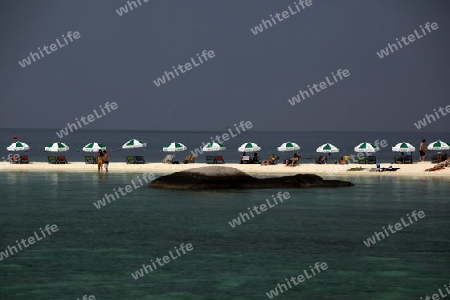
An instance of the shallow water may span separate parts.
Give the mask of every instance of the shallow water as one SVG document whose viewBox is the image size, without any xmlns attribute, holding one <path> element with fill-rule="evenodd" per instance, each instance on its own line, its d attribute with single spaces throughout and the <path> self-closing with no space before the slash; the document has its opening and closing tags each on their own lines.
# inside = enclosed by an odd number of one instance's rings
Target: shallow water
<svg viewBox="0 0 450 300">
<path fill-rule="evenodd" d="M 327 262 L 328 269 L 283 293 L 280 299 L 412 299 L 434 293 L 449 280 L 450 253 L 449 180 L 438 178 L 415 180 L 404 178 L 345 178 L 357 183 L 354 187 L 334 189 L 307 189 L 287 190 L 292 197 L 234 228 L 227 223 L 254 205 L 263 204 L 280 190 L 184 191 L 157 190 L 141 187 L 97 210 L 92 202 L 128 184 L 140 174 L 42 173 L 0 173 L 0 252 L 16 240 L 27 238 L 47 224 L 57 224 L 58 231 L 0 262 L 0 299 L 77 299 L 86 294 L 102 299 L 268 299 L 265 293 L 286 279 L 301 274 L 316 262 Z M 183 243 L 191 243 L 194 249 L 137 280 L 130 274 Z M 425 217 L 367 248 L 362 242 L 389 224 L 393 225 L 415 210 L 425 212 Z"/>
</svg>

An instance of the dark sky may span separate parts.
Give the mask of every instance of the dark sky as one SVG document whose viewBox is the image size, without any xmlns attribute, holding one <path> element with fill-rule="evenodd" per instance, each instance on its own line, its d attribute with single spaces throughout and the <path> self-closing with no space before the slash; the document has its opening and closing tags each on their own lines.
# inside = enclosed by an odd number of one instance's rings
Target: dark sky
<svg viewBox="0 0 450 300">
<path fill-rule="evenodd" d="M 241 120 L 252 121 L 255 130 L 287 130 L 416 131 L 415 122 L 439 108 L 450 104 L 449 68 L 450 64 L 450 1 L 385 0 L 381 1 L 346 0 L 312 0 L 312 5 L 257 35 L 249 30 L 260 24 L 261 20 L 294 7 L 294 0 L 181 0 L 173 1 L 151 0 L 120 17 L 115 10 L 128 3 L 122 0 L 17 0 L 0 2 L 0 37 L 2 46 L 0 52 L 0 128 L 62 128 L 109 101 L 118 103 L 118 109 L 83 127 L 89 129 L 205 130 L 229 128 Z M 23 68 L 17 63 L 39 47 L 48 46 L 69 31 L 79 31 L 81 38 Z M 339 69 L 349 69 L 350 76 L 294 106 L 286 101 L 314 83 L 318 84 Z M 185 64 L 203 50 L 214 50 L 215 57 L 157 88 L 153 81 L 179 64 Z M 375 54 L 397 38 L 412 34 L 427 22 L 437 22 L 439 28 L 382 59 Z M 449 131 L 450 115 L 429 124 L 422 131 Z"/>
</svg>

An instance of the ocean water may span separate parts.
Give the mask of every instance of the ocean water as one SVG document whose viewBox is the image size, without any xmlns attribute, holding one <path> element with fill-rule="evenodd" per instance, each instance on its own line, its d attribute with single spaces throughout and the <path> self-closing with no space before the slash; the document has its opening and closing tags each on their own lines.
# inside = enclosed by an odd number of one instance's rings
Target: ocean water
<svg viewBox="0 0 450 300">
<path fill-rule="evenodd" d="M 326 262 L 328 269 L 285 291 L 274 299 L 418 299 L 435 293 L 449 283 L 450 253 L 450 178 L 396 178 L 352 176 L 338 178 L 355 182 L 355 187 L 337 188 L 200 191 L 176 191 L 151 189 L 143 185 L 98 210 L 93 203 L 136 180 L 141 174 L 97 173 L 94 169 L 92 173 L 36 172 L 0 172 L 0 253 L 17 244 L 15 240 L 28 239 L 46 225 L 56 224 L 59 230 L 0 262 L 0 299 L 82 299 L 83 295 L 93 295 L 99 299 L 268 299 L 267 293 L 288 278 L 302 274 L 317 262 Z M 194 249 L 136 280 L 130 275 L 183 243 L 191 243 Z M 424 211 L 425 217 L 367 248 L 363 242 L 390 224 L 398 223 L 413 211 Z M 290 198 L 234 228 L 228 223 L 252 207 L 262 204 L 279 192 L 290 192 Z M 197 134 L 147 133 L 156 135 L 147 141 L 156 144 L 165 139 L 184 137 L 189 141 Z M 32 134 L 34 140 L 44 140 L 45 132 Z M 369 138 L 387 139 L 380 134 L 370 133 Z M 112 142 L 114 134 L 108 132 L 101 135 L 110 137 Z M 124 136 L 118 136 L 115 143 L 120 144 Z M 269 137 L 260 144 L 269 143 Z M 311 133 L 310 138 L 320 138 Z"/>
</svg>

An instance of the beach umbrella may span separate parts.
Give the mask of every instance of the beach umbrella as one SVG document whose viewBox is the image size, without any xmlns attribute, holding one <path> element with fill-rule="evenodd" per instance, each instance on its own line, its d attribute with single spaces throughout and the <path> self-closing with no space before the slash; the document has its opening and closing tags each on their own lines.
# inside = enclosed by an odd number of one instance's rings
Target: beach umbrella
<svg viewBox="0 0 450 300">
<path fill-rule="evenodd" d="M 450 149 L 450 145 L 442 141 L 439 140 L 429 144 L 427 148 L 429 150 L 448 150 Z"/>
<path fill-rule="evenodd" d="M 256 152 L 261 150 L 261 147 L 259 146 L 255 143 L 248 142 L 241 145 L 238 149 L 239 152 Z"/>
<path fill-rule="evenodd" d="M 101 149 L 102 150 L 106 150 L 106 148 L 103 144 L 95 142 L 91 143 L 90 143 L 84 146 L 82 149 L 85 152 L 97 152 Z"/>
<path fill-rule="evenodd" d="M 25 151 L 30 149 L 30 148 L 26 143 L 20 142 L 18 141 L 13 143 L 5 149 L 7 149 L 9 151 Z"/>
<path fill-rule="evenodd" d="M 172 142 L 163 147 L 163 151 L 166 152 L 176 152 L 183 151 L 187 150 L 187 148 L 184 144 L 176 142 Z"/>
<path fill-rule="evenodd" d="M 358 144 L 354 149 L 355 152 L 366 153 L 373 153 L 379 150 L 380 150 L 379 147 L 367 142 L 363 142 L 363 143 Z"/>
<path fill-rule="evenodd" d="M 327 143 L 322 145 L 316 149 L 316 152 L 321 153 L 335 153 L 339 152 L 339 149 L 335 146 L 329 143 Z"/>
<path fill-rule="evenodd" d="M 278 151 L 283 152 L 291 151 L 295 151 L 300 149 L 300 146 L 298 144 L 291 142 L 287 142 L 283 143 L 278 147 L 277 148 Z"/>
<path fill-rule="evenodd" d="M 411 145 L 412 144 L 405 142 L 404 142 L 396 144 L 393 148 L 392 146 L 392 151 L 395 152 L 413 152 L 415 151 L 415 147 Z"/>
<path fill-rule="evenodd" d="M 57 142 L 49 144 L 44 150 L 46 151 L 53 152 L 62 152 L 67 151 L 69 150 L 69 146 L 64 143 L 58 142 Z"/>
<path fill-rule="evenodd" d="M 226 150 L 226 147 L 222 144 L 214 142 L 211 142 L 209 143 L 203 147 L 202 151 L 205 152 L 213 152 Z"/>
<path fill-rule="evenodd" d="M 136 139 L 132 139 L 125 143 L 122 147 L 124 149 L 130 149 L 146 147 L 146 143 L 145 143 L 141 141 Z"/>
</svg>

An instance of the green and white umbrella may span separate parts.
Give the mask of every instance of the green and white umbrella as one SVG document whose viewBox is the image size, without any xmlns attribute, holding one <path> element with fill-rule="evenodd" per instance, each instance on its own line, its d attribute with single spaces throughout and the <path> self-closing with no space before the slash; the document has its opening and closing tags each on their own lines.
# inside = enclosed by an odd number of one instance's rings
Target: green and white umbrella
<svg viewBox="0 0 450 300">
<path fill-rule="evenodd" d="M 393 152 L 414 152 L 416 148 L 409 143 L 405 142 L 403 142 L 396 144 L 392 149 Z"/>
<path fill-rule="evenodd" d="M 60 142 L 50 143 L 44 150 L 46 151 L 53 152 L 64 152 L 69 150 L 69 146 L 64 143 Z"/>
<path fill-rule="evenodd" d="M 146 147 L 147 146 L 146 143 L 145 143 L 141 141 L 136 139 L 132 139 L 125 143 L 122 147 L 124 149 L 130 149 Z"/>
<path fill-rule="evenodd" d="M 103 144 L 95 142 L 91 143 L 90 143 L 84 146 L 82 149 L 85 152 L 97 152 L 101 149 L 102 150 L 106 150 L 106 148 Z"/>
<path fill-rule="evenodd" d="M 5 149 L 7 149 L 9 151 L 25 151 L 30 149 L 30 148 L 26 143 L 20 142 L 18 141 L 13 143 Z"/>
<path fill-rule="evenodd" d="M 238 149 L 239 152 L 256 152 L 261 150 L 261 147 L 259 146 L 255 143 L 248 142 L 241 145 Z"/>
<path fill-rule="evenodd" d="M 187 148 L 184 144 L 176 142 L 172 142 L 163 147 L 163 151 L 166 152 L 176 152 L 183 151 L 187 150 Z"/>
<path fill-rule="evenodd" d="M 367 142 L 363 142 L 363 143 L 358 144 L 354 149 L 355 152 L 364 153 L 373 153 L 381 149 L 378 147 L 372 144 Z"/>
<path fill-rule="evenodd" d="M 327 143 L 322 145 L 316 149 L 316 152 L 321 153 L 338 153 L 339 151 L 339 149 L 335 146 L 329 143 Z"/>
<path fill-rule="evenodd" d="M 429 144 L 427 148 L 429 150 L 448 150 L 450 149 L 450 145 L 442 141 L 439 140 Z"/>
<path fill-rule="evenodd" d="M 298 144 L 291 142 L 286 142 L 277 147 L 277 148 L 278 151 L 282 152 L 295 151 L 300 149 L 300 146 Z"/>
<path fill-rule="evenodd" d="M 226 147 L 222 144 L 214 142 L 211 142 L 209 143 L 203 147 L 202 151 L 205 152 L 213 152 L 226 150 Z"/>
</svg>

